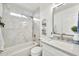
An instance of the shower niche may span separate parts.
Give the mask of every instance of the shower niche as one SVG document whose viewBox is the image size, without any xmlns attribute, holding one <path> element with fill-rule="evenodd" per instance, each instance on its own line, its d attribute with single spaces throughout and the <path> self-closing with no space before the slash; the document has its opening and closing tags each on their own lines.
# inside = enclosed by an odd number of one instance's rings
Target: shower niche
<svg viewBox="0 0 79 59">
<path fill-rule="evenodd" d="M 46 19 L 43 19 L 42 22 L 42 34 L 45 35 L 46 35 Z"/>
</svg>

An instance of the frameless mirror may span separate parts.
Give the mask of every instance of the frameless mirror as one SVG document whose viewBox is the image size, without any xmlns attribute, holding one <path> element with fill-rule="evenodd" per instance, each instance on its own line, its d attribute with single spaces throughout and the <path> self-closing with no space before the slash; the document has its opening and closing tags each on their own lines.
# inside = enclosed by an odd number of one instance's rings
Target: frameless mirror
<svg viewBox="0 0 79 59">
<path fill-rule="evenodd" d="M 54 12 L 53 15 L 53 20 L 54 22 L 53 23 L 54 27 L 53 25 L 54 30 L 53 28 L 54 32 L 54 34 L 64 35 L 63 36 L 63 38 L 69 40 L 69 39 L 73 39 L 74 34 L 78 32 L 76 32 L 77 30 L 76 29 L 78 29 L 78 18 L 79 14 L 78 16 L 79 8 L 79 4 L 77 3 L 64 3 L 54 8 L 53 11 Z M 74 29 L 72 29 L 73 27 Z M 74 28 L 74 27 L 75 27 L 76 28 Z M 73 30 L 74 30 L 74 31 L 73 32 Z"/>
</svg>

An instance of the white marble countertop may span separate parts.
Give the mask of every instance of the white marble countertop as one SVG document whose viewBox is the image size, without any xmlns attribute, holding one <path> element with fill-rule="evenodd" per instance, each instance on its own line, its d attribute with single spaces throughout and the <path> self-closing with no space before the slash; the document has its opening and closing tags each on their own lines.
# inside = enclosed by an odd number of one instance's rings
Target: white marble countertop
<svg viewBox="0 0 79 59">
<path fill-rule="evenodd" d="M 72 54 L 75 55 L 79 56 L 79 45 L 76 44 L 63 41 L 51 39 L 46 37 L 42 38 L 41 37 L 41 41 L 50 45 L 58 48 Z"/>
</svg>

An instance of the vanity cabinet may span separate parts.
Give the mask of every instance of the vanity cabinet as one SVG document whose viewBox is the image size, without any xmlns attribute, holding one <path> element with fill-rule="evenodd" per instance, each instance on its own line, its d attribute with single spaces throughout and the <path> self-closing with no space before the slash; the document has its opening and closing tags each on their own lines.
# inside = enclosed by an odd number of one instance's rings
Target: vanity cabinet
<svg viewBox="0 0 79 59">
<path fill-rule="evenodd" d="M 45 56 L 68 56 L 70 55 L 56 48 L 49 45 L 42 42 L 41 43 L 42 51 L 42 55 Z"/>
</svg>

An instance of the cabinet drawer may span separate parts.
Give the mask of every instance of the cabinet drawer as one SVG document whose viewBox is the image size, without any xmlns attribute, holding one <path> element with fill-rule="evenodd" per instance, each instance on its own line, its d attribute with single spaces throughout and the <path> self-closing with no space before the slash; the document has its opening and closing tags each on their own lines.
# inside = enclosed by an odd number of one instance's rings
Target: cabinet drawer
<svg viewBox="0 0 79 59">
<path fill-rule="evenodd" d="M 46 56 L 48 53 L 48 55 L 53 56 L 68 56 L 70 55 L 66 53 L 55 48 L 51 46 L 46 44 L 42 44 L 43 48 L 42 46 L 43 52 L 43 54 L 44 56 L 46 52 Z"/>
<path fill-rule="evenodd" d="M 56 55 L 44 49 L 42 53 L 43 56 L 56 56 Z"/>
</svg>

